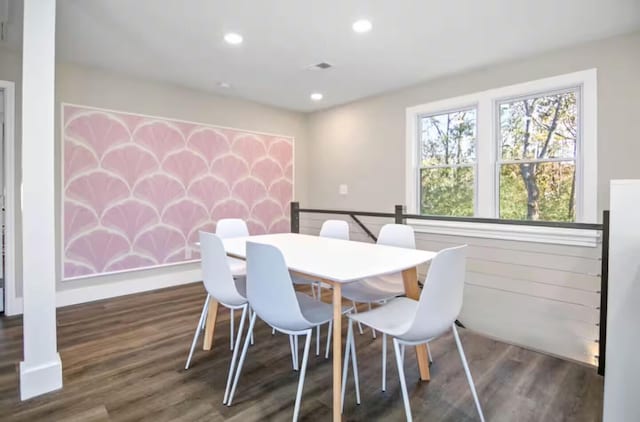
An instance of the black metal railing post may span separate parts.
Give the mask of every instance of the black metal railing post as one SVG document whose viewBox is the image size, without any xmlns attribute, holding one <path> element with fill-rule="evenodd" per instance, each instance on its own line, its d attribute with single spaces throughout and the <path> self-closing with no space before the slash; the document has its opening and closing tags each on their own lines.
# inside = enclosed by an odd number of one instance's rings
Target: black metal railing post
<svg viewBox="0 0 640 422">
<path fill-rule="evenodd" d="M 606 352 L 607 320 L 608 281 L 609 253 L 609 220 L 610 214 L 609 210 L 603 211 L 602 230 L 602 244 L 601 251 L 602 255 L 601 264 L 601 277 L 600 300 L 599 336 L 599 341 L 598 364 L 597 373 L 604 376 L 605 372 Z"/>
<path fill-rule="evenodd" d="M 299 233 L 300 228 L 299 227 L 299 219 L 300 209 L 299 202 L 291 202 L 290 205 L 290 215 L 291 233 Z"/>
<path fill-rule="evenodd" d="M 396 225 L 397 224 L 404 224 L 406 223 L 406 219 L 404 218 L 405 210 L 405 206 L 403 205 L 395 205 L 394 217 Z"/>
</svg>

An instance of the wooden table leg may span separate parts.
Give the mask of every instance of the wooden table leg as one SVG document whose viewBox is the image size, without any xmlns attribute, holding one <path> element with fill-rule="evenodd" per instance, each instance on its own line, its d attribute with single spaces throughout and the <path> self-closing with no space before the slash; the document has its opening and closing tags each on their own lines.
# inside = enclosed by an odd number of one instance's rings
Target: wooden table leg
<svg viewBox="0 0 640 422">
<path fill-rule="evenodd" d="M 211 296 L 209 303 L 208 313 L 207 315 L 205 327 L 205 333 L 203 345 L 203 350 L 211 350 L 212 346 L 217 316 L 218 306 L 218 302 Z"/>
<path fill-rule="evenodd" d="M 333 373 L 333 422 L 341 421 L 341 370 L 342 330 L 341 326 L 342 316 L 342 308 L 341 283 L 334 283 L 333 288 Z"/>
<path fill-rule="evenodd" d="M 417 277 L 417 268 L 413 267 L 405 270 L 402 273 L 403 280 L 406 296 L 412 299 L 419 300 L 420 294 L 420 290 Z M 426 345 L 422 345 L 416 346 L 416 352 L 421 380 L 426 381 L 430 381 L 430 374 L 428 357 L 426 347 Z"/>
</svg>

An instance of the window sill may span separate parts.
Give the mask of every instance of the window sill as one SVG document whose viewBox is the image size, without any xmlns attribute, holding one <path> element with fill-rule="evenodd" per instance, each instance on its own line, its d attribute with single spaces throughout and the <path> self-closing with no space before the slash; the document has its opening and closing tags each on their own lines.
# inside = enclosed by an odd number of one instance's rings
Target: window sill
<svg viewBox="0 0 640 422">
<path fill-rule="evenodd" d="M 416 232 L 421 233 L 493 239 L 528 242 L 589 247 L 597 247 L 600 241 L 600 233 L 596 230 L 587 230 L 545 227 L 540 227 L 500 224 L 458 222 L 413 220 L 409 219 L 407 223 L 413 227 Z"/>
</svg>

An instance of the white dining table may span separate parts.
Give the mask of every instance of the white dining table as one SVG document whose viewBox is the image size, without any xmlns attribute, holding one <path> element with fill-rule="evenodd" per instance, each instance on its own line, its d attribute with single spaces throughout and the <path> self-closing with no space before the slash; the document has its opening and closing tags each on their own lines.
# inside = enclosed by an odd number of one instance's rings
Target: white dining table
<svg viewBox="0 0 640 422">
<path fill-rule="evenodd" d="M 341 402 L 342 299 L 341 288 L 344 284 L 370 277 L 401 272 L 406 296 L 418 300 L 420 292 L 417 277 L 417 266 L 429 261 L 435 256 L 435 252 L 413 249 L 408 249 L 369 243 L 328 238 L 292 233 L 283 233 L 224 239 L 223 244 L 228 256 L 242 259 L 246 259 L 246 242 L 254 242 L 272 245 L 278 248 L 282 253 L 289 270 L 302 276 L 324 282 L 331 285 L 333 289 L 333 315 L 334 319 L 333 340 L 333 421 L 341 421 Z M 205 331 L 204 350 L 211 350 L 218 306 L 215 300 L 211 298 Z M 416 349 L 420 378 L 427 382 L 430 377 L 426 346 L 421 344 Z"/>
</svg>

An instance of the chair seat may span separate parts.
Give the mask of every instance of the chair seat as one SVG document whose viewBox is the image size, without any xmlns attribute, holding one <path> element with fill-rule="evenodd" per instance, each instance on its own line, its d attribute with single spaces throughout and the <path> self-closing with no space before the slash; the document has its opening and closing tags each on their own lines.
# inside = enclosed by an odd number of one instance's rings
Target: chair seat
<svg viewBox="0 0 640 422">
<path fill-rule="evenodd" d="M 383 306 L 364 312 L 348 315 L 352 320 L 359 322 L 388 335 L 396 337 L 406 332 L 414 319 L 418 305 L 418 301 L 404 297 L 400 297 L 392 300 Z"/>
<path fill-rule="evenodd" d="M 246 261 L 240 259 L 229 257 L 228 258 L 229 265 L 231 272 L 232 276 L 245 276 L 246 274 Z"/>
<path fill-rule="evenodd" d="M 296 296 L 300 305 L 301 312 L 308 321 L 316 325 L 327 323 L 333 319 L 333 305 L 315 299 L 303 293 L 296 292 Z M 353 308 L 348 306 L 342 306 L 342 312 L 343 314 L 350 311 Z"/>
<path fill-rule="evenodd" d="M 374 277 L 350 283 L 343 284 L 341 293 L 344 298 L 357 302 L 378 302 L 391 299 L 405 293 L 401 274 L 390 274 L 392 275 Z"/>
</svg>

